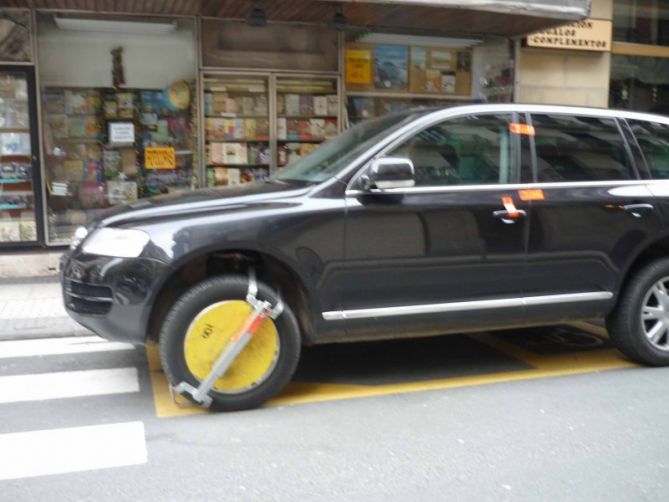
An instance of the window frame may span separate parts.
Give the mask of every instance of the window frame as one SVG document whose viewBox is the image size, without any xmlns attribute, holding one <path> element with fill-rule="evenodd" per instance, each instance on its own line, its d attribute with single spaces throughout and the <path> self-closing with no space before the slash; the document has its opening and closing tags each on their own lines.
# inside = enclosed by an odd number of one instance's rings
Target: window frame
<svg viewBox="0 0 669 502">
<path fill-rule="evenodd" d="M 636 160 L 633 150 L 624 131 L 621 117 L 601 115 L 589 115 L 556 111 L 524 111 L 525 119 L 530 126 L 534 127 L 533 115 L 560 115 L 570 117 L 584 117 L 606 119 L 610 119 L 614 121 L 619 136 L 623 144 L 623 148 L 633 176 L 628 179 L 594 180 L 574 180 L 552 181 L 540 181 L 538 177 L 538 165 L 536 147 L 535 135 L 530 136 L 530 147 L 533 185 L 541 186 L 557 184 L 561 185 L 608 184 L 615 184 L 637 182 L 644 179 L 638 166 Z"/>
<path fill-rule="evenodd" d="M 366 161 L 357 171 L 348 184 L 346 193 L 353 195 L 360 193 L 428 193 L 449 191 L 474 190 L 478 189 L 487 190 L 494 188 L 503 189 L 520 185 L 520 157 L 521 153 L 520 142 L 520 135 L 509 133 L 509 137 L 511 141 L 510 149 L 511 155 L 509 179 L 509 183 L 487 184 L 437 185 L 429 186 L 416 186 L 407 188 L 384 190 L 377 189 L 363 190 L 362 185 L 362 178 L 371 167 L 373 160 L 385 157 L 395 149 L 422 132 L 439 124 L 472 116 L 499 115 L 507 115 L 511 118 L 509 124 L 519 122 L 522 112 L 502 110 L 498 111 L 482 110 L 454 115 L 447 118 L 435 118 L 429 122 L 423 124 L 418 128 L 410 130 L 395 139 Z"/>
</svg>

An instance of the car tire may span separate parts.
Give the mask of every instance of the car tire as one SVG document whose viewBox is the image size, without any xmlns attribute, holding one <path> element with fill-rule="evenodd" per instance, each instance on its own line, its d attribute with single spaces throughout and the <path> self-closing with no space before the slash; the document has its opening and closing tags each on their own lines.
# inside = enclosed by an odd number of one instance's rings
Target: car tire
<svg viewBox="0 0 669 502">
<path fill-rule="evenodd" d="M 632 276 L 620 294 L 616 309 L 608 316 L 606 324 L 611 341 L 621 352 L 634 361 L 651 366 L 669 366 L 669 297 L 666 293 L 669 286 L 669 259 L 659 259 L 646 264 Z M 657 331 L 652 330 L 657 327 Z"/>
<path fill-rule="evenodd" d="M 223 305 L 252 309 L 245 301 L 249 286 L 249 279 L 242 276 L 220 276 L 207 279 L 191 288 L 178 299 L 168 313 L 163 323 L 160 336 L 160 358 L 163 369 L 170 383 L 174 388 L 183 381 L 197 388 L 201 380 L 194 373 L 187 360 L 191 337 L 204 337 L 205 333 L 194 334 L 193 327 L 203 314 Z M 214 388 L 208 393 L 212 400 L 211 408 L 220 411 L 251 409 L 259 406 L 279 393 L 290 380 L 296 368 L 300 356 L 301 342 L 299 327 L 295 317 L 289 306 L 284 303 L 284 310 L 274 319 L 265 318 L 262 326 L 271 323 L 274 342 L 277 346 L 273 356 L 272 364 L 263 375 L 262 379 L 241 390 L 229 391 Z M 274 307 L 279 297 L 268 285 L 258 282 L 257 299 L 269 301 Z M 216 330 L 229 332 L 238 331 L 240 326 L 239 319 L 245 319 L 249 315 L 243 312 L 237 322 L 219 323 Z M 233 365 L 248 355 L 252 345 L 258 337 L 260 330 L 238 356 Z M 207 357 L 214 361 L 227 342 L 223 341 L 217 351 L 208 351 Z M 210 340 L 214 340 L 220 334 L 215 330 Z M 210 362 L 204 375 L 208 374 L 211 366 Z M 198 343 L 206 343 L 201 339 L 194 339 Z M 234 369 L 232 365 L 224 377 Z M 186 393 L 186 398 L 193 399 Z"/>
</svg>

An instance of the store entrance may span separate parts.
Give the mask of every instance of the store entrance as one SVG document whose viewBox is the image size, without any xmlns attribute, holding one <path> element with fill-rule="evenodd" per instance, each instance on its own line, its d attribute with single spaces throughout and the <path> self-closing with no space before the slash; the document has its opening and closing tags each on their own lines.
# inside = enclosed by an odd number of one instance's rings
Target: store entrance
<svg viewBox="0 0 669 502">
<path fill-rule="evenodd" d="M 42 209 L 40 193 L 37 129 L 36 124 L 36 103 L 33 67 L 24 66 L 0 66 L 0 248 L 12 247 L 35 244 L 43 242 L 41 219 Z"/>
</svg>

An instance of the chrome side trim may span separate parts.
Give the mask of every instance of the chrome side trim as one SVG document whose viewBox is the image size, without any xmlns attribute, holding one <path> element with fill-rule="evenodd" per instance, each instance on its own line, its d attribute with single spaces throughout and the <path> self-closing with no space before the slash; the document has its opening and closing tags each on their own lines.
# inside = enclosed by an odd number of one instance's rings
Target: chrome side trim
<svg viewBox="0 0 669 502">
<path fill-rule="evenodd" d="M 325 312 L 322 313 L 323 318 L 328 321 L 351 319 L 358 319 L 426 314 L 480 310 L 515 307 L 543 305 L 590 301 L 605 300 L 613 298 L 613 292 L 589 292 L 525 297 L 443 303 L 387 307 Z"/>
<path fill-rule="evenodd" d="M 404 194 L 438 193 L 459 192 L 484 191 L 498 191 L 528 189 L 574 188 L 605 187 L 633 186 L 654 184 L 659 181 L 665 183 L 669 180 L 656 181 L 652 180 L 622 180 L 618 181 L 565 182 L 556 182 L 513 184 L 460 185 L 446 186 L 428 186 L 378 190 L 380 189 L 371 189 L 367 191 L 362 190 L 350 189 L 345 191 L 346 196 L 358 196 L 373 193 Z"/>
</svg>

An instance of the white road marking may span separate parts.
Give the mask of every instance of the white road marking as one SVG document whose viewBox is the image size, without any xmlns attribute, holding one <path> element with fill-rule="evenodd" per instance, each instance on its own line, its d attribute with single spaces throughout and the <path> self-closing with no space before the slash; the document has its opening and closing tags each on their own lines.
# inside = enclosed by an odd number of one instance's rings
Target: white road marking
<svg viewBox="0 0 669 502">
<path fill-rule="evenodd" d="M 28 302 L 24 297 L 18 296 L 11 299 L 3 300 L 0 306 L 0 320 L 32 319 L 41 318 L 50 318 L 67 317 L 62 298 L 58 295 L 53 298 L 38 298 L 32 297 Z"/>
<path fill-rule="evenodd" d="M 123 423 L 12 433 L 0 434 L 0 480 L 6 480 L 107 468 L 143 464 L 147 462 L 147 452 L 144 427 L 142 422 Z"/>
<path fill-rule="evenodd" d="M 2 376 L 0 380 L 0 404 L 40 400 L 139 392 L 138 372 L 135 367 L 110 369 L 57 372 L 37 374 Z"/>
<path fill-rule="evenodd" d="M 7 358 L 11 358 L 54 355 L 73 354 L 97 352 L 128 350 L 133 350 L 133 345 L 126 343 L 114 342 L 110 342 L 96 336 L 77 336 L 73 337 L 11 341 L 0 342 L 0 359 Z"/>
</svg>

